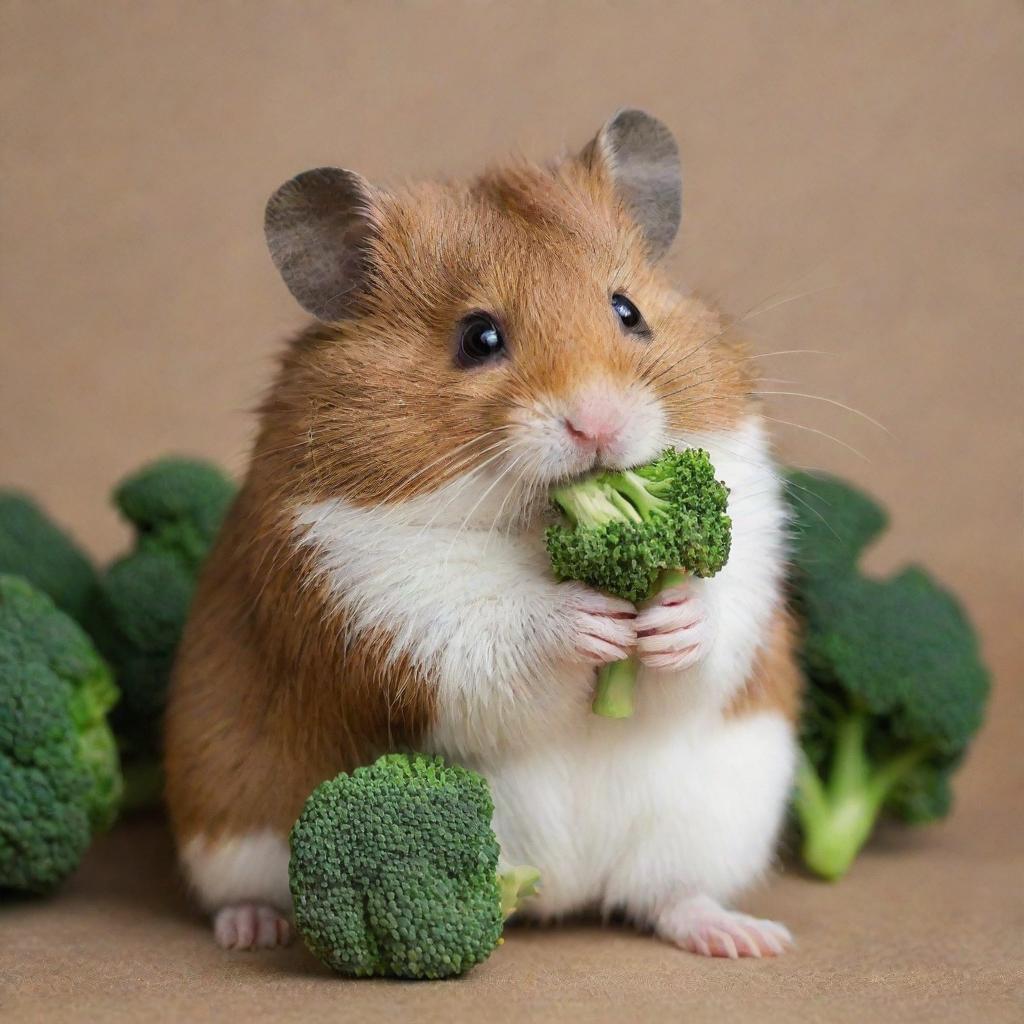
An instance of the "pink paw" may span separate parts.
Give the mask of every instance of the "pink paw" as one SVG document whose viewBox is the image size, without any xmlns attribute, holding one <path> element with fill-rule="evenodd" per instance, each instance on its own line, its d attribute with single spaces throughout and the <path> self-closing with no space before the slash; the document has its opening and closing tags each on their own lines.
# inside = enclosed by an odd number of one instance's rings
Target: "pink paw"
<svg viewBox="0 0 1024 1024">
<path fill-rule="evenodd" d="M 217 911 L 214 917 L 214 934 L 218 945 L 225 949 L 250 950 L 258 948 L 272 948 L 290 943 L 291 933 L 289 920 L 277 910 L 264 904 L 244 903 L 224 907 Z"/>
<path fill-rule="evenodd" d="M 760 919 L 724 908 L 705 895 L 686 900 L 664 915 L 657 925 L 657 931 L 662 937 L 691 952 L 706 956 L 732 958 L 751 957 L 756 958 L 779 956 L 794 944 L 792 935 L 784 925 L 770 920 Z"/>
<path fill-rule="evenodd" d="M 632 654 L 636 641 L 636 608 L 627 601 L 607 595 L 580 584 L 570 583 L 561 585 L 567 590 L 573 651 L 578 659 L 598 665 L 624 660 Z"/>
<path fill-rule="evenodd" d="M 682 670 L 697 664 L 706 654 L 710 633 L 705 607 L 695 591 L 691 581 L 664 591 L 638 612 L 635 624 L 637 633 L 637 653 L 642 663 L 649 668 L 663 670 Z"/>
</svg>

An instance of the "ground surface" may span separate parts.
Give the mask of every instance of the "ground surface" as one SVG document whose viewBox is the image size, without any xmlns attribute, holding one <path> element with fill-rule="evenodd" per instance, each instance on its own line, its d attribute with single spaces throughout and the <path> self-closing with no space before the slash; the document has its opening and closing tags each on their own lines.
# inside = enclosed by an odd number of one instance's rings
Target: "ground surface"
<svg viewBox="0 0 1024 1024">
<path fill-rule="evenodd" d="M 753 912 L 784 919 L 795 931 L 799 948 L 777 961 L 708 961 L 624 930 L 581 925 L 550 929 L 514 928 L 491 959 L 461 980 L 434 983 L 348 982 L 333 977 L 299 946 L 276 952 L 226 953 L 216 948 L 204 923 L 191 915 L 176 882 L 169 842 L 158 821 L 132 821 L 101 842 L 66 891 L 49 903 L 7 908 L 0 919 L 0 1012 L 4 1021 L 213 1022 L 231 1018 L 250 1021 L 533 1021 L 721 1021 L 742 1014 L 755 1021 L 1020 1021 L 1024 1003 L 1020 945 L 1024 920 L 1020 891 L 1024 864 L 1002 813 L 979 806 L 947 826 L 922 833 L 886 832 L 840 886 L 823 885 L 789 872 L 746 904 Z"/>
<path fill-rule="evenodd" d="M 885 424 L 889 432 L 820 399 L 770 394 L 767 407 L 786 459 L 839 472 L 867 486 L 892 509 L 893 528 L 868 561 L 879 572 L 919 560 L 962 594 L 998 679 L 989 722 L 958 784 L 958 811 L 947 825 L 921 833 L 888 832 L 834 889 L 787 874 L 750 898 L 745 909 L 787 921 L 800 946 L 780 962 L 710 963 L 626 932 L 583 927 L 515 932 L 491 960 L 461 982 L 432 985 L 346 984 L 326 976 L 298 947 L 280 955 L 221 954 L 186 907 L 159 824 L 131 823 L 100 842 L 69 887 L 51 902 L 0 908 L 0 1020 L 13 1022 L 266 1020 L 607 1021 L 983 1021 L 1024 1019 L 1024 756 L 1024 567 L 1021 548 L 1024 362 L 1020 295 L 1024 82 L 1024 10 L 1018 0 L 868 0 L 856 3 L 546 0 L 385 0 L 99 3 L 11 0 L 0 3 L 0 238 L 0 483 L 28 487 L 103 560 L 126 542 L 105 495 L 118 476 L 168 449 L 202 453 L 241 473 L 254 404 L 283 337 L 303 322 L 263 249 L 262 203 L 279 183 L 302 168 L 337 162 L 382 181 L 471 170 L 513 148 L 540 157 L 584 141 L 617 106 L 643 105 L 665 119 L 679 135 L 685 164 L 684 226 L 668 265 L 677 280 L 710 293 L 742 318 L 767 379 L 762 390 L 832 398 Z"/>
</svg>

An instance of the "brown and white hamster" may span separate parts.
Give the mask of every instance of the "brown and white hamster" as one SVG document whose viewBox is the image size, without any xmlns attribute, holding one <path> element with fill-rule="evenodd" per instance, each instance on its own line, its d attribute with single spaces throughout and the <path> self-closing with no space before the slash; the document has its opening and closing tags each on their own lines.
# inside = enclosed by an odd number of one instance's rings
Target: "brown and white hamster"
<svg viewBox="0 0 1024 1024">
<path fill-rule="evenodd" d="M 638 110 L 616 114 L 580 154 L 545 167 L 521 163 L 492 169 L 465 184 L 431 184 L 385 192 L 350 171 L 326 168 L 303 173 L 277 190 L 267 206 L 266 231 L 272 257 L 295 298 L 319 321 L 292 342 L 264 402 L 250 469 L 201 580 L 176 667 L 167 720 L 167 791 L 181 862 L 223 946 L 273 946 L 288 937 L 287 834 L 307 795 L 319 782 L 395 748 L 438 752 L 487 776 L 497 805 L 494 824 L 506 859 L 539 867 L 544 888 L 525 913 L 546 919 L 577 911 L 617 912 L 694 952 L 728 957 L 779 954 L 791 940 L 785 928 L 723 906 L 763 873 L 771 862 L 794 767 L 798 684 L 783 597 L 785 517 L 780 484 L 753 390 L 752 367 L 726 321 L 696 299 L 677 293 L 655 266 L 676 234 L 682 206 L 677 145 L 664 124 Z M 542 537 L 549 486 L 600 466 L 624 467 L 647 461 L 668 444 L 705 447 L 729 489 L 734 542 L 728 564 L 714 579 L 693 579 L 641 608 L 551 576 Z M 642 663 L 635 718 L 607 721 L 590 713 L 595 666 L 636 651 Z"/>
</svg>

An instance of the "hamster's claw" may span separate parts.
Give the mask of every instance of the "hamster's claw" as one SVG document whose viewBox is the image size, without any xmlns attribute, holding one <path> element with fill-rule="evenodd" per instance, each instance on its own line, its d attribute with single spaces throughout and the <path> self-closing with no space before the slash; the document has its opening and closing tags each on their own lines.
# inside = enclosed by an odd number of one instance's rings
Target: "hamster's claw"
<svg viewBox="0 0 1024 1024">
<path fill-rule="evenodd" d="M 223 949 L 251 950 L 261 948 L 272 948 L 288 945 L 292 936 L 289 921 L 279 911 L 267 905 L 254 903 L 245 903 L 223 907 L 214 915 L 214 934 L 217 942 Z"/>
<path fill-rule="evenodd" d="M 783 924 L 725 909 L 707 896 L 697 896 L 683 901 L 664 914 L 657 924 L 657 931 L 662 937 L 691 952 L 710 957 L 726 957 L 731 959 L 772 957 L 780 955 L 793 945 L 792 935 Z"/>
<path fill-rule="evenodd" d="M 710 632 L 704 604 L 694 591 L 692 583 L 688 582 L 660 593 L 647 607 L 639 611 L 636 620 L 637 638 L 637 651 L 640 661 L 649 668 L 663 670 L 682 670 L 697 664 L 706 653 Z"/>
</svg>

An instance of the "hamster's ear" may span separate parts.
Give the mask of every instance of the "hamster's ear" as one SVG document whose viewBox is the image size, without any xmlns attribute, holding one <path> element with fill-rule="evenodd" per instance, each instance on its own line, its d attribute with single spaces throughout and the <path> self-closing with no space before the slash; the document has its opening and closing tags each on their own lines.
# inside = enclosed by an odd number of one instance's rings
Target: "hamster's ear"
<svg viewBox="0 0 1024 1024">
<path fill-rule="evenodd" d="M 592 171 L 606 174 L 626 208 L 643 232 L 650 259 L 655 262 L 667 251 L 677 233 L 681 217 L 682 193 L 681 169 L 678 148 L 670 131 L 661 121 L 638 109 L 624 109 L 615 114 L 581 153 L 581 159 Z"/>
<path fill-rule="evenodd" d="M 350 171 L 327 167 L 304 172 L 282 185 L 268 200 L 265 215 L 265 233 L 271 256 L 290 291 L 304 309 L 320 320 L 329 322 L 344 319 L 356 311 L 366 285 L 369 248 L 376 230 L 372 189 L 362 177 Z"/>
</svg>

